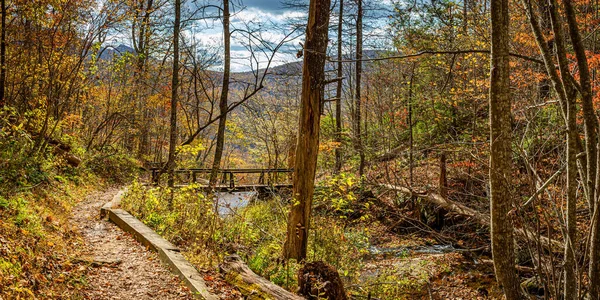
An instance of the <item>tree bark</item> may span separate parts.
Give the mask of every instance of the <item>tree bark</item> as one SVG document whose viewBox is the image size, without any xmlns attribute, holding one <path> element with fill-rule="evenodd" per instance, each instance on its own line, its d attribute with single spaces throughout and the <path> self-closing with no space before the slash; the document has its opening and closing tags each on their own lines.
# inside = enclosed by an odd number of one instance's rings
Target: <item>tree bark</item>
<svg viewBox="0 0 600 300">
<path fill-rule="evenodd" d="M 342 141 L 342 116 L 341 107 L 342 87 L 343 81 L 339 78 L 343 78 L 342 47 L 343 21 L 343 14 L 344 0 L 339 0 L 339 14 L 338 19 L 337 42 L 337 55 L 338 59 L 337 66 L 337 77 L 338 79 L 336 89 L 336 100 L 335 104 L 336 112 L 336 141 L 338 144 L 335 150 L 335 162 L 334 173 L 340 173 L 342 166 L 342 151 L 341 147 Z"/>
<path fill-rule="evenodd" d="M 2 26 L 0 34 L 0 107 L 4 107 L 6 103 L 5 96 L 5 92 L 6 70 L 6 0 L 1 0 L 0 7 L 1 5 L 1 26 Z"/>
<path fill-rule="evenodd" d="M 511 123 L 511 107 L 509 70 L 509 17 L 508 0 L 491 0 L 491 34 L 492 38 L 491 55 L 490 100 L 490 186 L 491 232 L 492 252 L 496 276 L 503 289 L 507 299 L 520 299 L 519 284 L 515 267 L 513 225 L 510 219 L 510 214 L 512 203 L 510 178 L 512 178 Z"/>
<path fill-rule="evenodd" d="M 355 92 L 355 113 L 354 118 L 355 146 L 359 154 L 359 176 L 364 175 L 365 158 L 361 130 L 361 105 L 362 107 L 361 93 L 362 60 L 363 53 L 362 20 L 363 17 L 362 0 L 357 0 L 357 7 L 356 40 L 356 65 L 355 69 L 356 73 Z"/>
<path fill-rule="evenodd" d="M 577 299 L 577 276 L 575 266 L 575 254 L 573 250 L 573 246 L 576 241 L 576 205 L 577 177 L 576 138 L 578 135 L 576 124 L 576 102 L 574 90 L 568 80 L 569 68 L 566 51 L 562 22 L 558 13 L 558 5 L 556 0 L 549 0 L 549 10 L 550 18 L 554 35 L 557 58 L 561 77 L 563 90 L 557 92 L 564 93 L 566 101 L 567 110 L 566 127 L 567 125 L 566 141 L 566 149 L 567 179 L 566 188 L 567 192 L 566 229 L 566 235 L 564 251 L 564 268 L 565 272 L 564 289 L 564 299 Z"/>
<path fill-rule="evenodd" d="M 170 123 L 169 152 L 167 165 L 168 171 L 168 183 L 169 187 L 174 187 L 174 174 L 177 140 L 177 112 L 179 77 L 179 46 L 180 22 L 181 0 L 175 0 L 175 16 L 173 36 L 173 70 L 171 88 Z"/>
<path fill-rule="evenodd" d="M 307 244 L 315 176 L 317 161 L 319 139 L 320 107 L 324 97 L 324 69 L 327 48 L 330 0 L 310 0 L 304 55 L 301 106 L 296 152 L 296 159 L 293 178 L 293 202 L 288 221 L 286 240 L 283 249 L 283 256 L 287 259 L 293 258 L 300 261 L 306 258 Z"/>
<path fill-rule="evenodd" d="M 231 34 L 229 29 L 230 27 L 230 23 L 229 0 L 223 0 L 223 25 L 224 47 L 224 65 L 222 85 L 219 106 L 221 117 L 218 123 L 218 128 L 215 152 L 211 174 L 209 183 L 211 187 L 215 186 L 217 182 L 219 169 L 224 148 L 225 131 L 227 118 L 229 85 L 230 79 L 230 44 Z"/>
<path fill-rule="evenodd" d="M 413 171 L 414 167 L 413 154 L 413 121 L 412 116 L 413 118 L 412 108 L 413 82 L 414 76 L 415 64 L 413 64 L 409 83 L 408 98 L 408 113 L 407 120 L 409 131 L 409 185 L 412 189 L 413 183 Z"/>
<path fill-rule="evenodd" d="M 300 300 L 304 298 L 290 292 L 262 277 L 254 273 L 241 259 L 238 255 L 232 255 L 225 258 L 223 263 L 219 265 L 220 272 L 224 274 L 227 282 L 239 288 L 242 294 L 250 299 Z"/>
<path fill-rule="evenodd" d="M 146 156 L 150 153 L 150 128 L 151 124 L 150 115 L 150 111 L 147 100 L 147 94 L 144 93 L 143 82 L 146 77 L 146 65 L 148 60 L 149 48 L 148 50 L 151 32 L 150 17 L 153 10 L 154 0 L 147 0 L 145 6 L 143 1 L 140 2 L 140 11 L 144 11 L 144 14 L 139 25 L 139 31 L 136 42 L 135 32 L 132 36 L 134 49 L 137 54 L 137 75 L 136 83 L 138 87 L 135 92 L 136 98 L 138 101 L 139 109 L 142 115 L 141 120 L 142 127 L 140 130 L 138 153 L 138 158 L 145 160 Z M 136 25 L 135 19 L 132 23 L 132 32 Z M 139 93 L 143 93 L 140 97 Z"/>
<path fill-rule="evenodd" d="M 600 213 L 597 211 L 599 207 L 597 196 L 598 180 L 597 176 L 598 158 L 598 120 L 596 116 L 593 104 L 593 96 L 590 72 L 584 45 L 579 30 L 575 11 L 573 6 L 571 0 L 563 0 L 567 22 L 569 26 L 569 32 L 576 58 L 579 71 L 579 80 L 584 122 L 586 156 L 587 166 L 587 177 L 585 182 L 587 186 L 588 193 L 588 201 L 593 208 L 592 219 L 592 229 L 590 240 L 590 257 L 589 272 L 590 292 L 590 299 L 600 299 L 600 286 L 598 283 L 600 280 Z M 569 239 L 574 238 L 576 233 L 575 210 L 575 202 L 571 207 L 567 203 L 567 229 Z M 573 253 L 575 251 L 569 247 L 566 251 Z M 572 246 L 576 241 L 570 240 Z M 572 212 L 568 211 L 570 207 Z M 565 281 L 565 285 L 569 284 Z"/>
</svg>

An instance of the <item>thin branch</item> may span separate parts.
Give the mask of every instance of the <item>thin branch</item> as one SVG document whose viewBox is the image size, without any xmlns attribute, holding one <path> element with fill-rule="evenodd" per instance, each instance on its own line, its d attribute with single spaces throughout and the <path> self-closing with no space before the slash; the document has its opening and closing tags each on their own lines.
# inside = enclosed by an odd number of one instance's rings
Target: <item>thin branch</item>
<svg viewBox="0 0 600 300">
<path fill-rule="evenodd" d="M 564 170 L 566 166 L 567 165 L 564 165 L 555 173 L 539 188 L 536 191 L 521 207 L 521 209 L 527 206 L 531 203 L 532 203 L 534 199 L 546 189 Z"/>
<path fill-rule="evenodd" d="M 361 59 L 360 61 L 379 61 L 395 59 L 402 59 L 423 56 L 423 55 L 446 54 L 461 54 L 478 53 L 489 54 L 491 50 L 485 50 L 471 49 L 469 50 L 456 50 L 440 51 L 426 50 L 422 51 L 412 54 L 393 56 L 370 58 Z M 544 61 L 531 57 L 515 53 L 510 53 L 510 56 L 533 62 L 540 64 L 544 64 Z M 345 63 L 358 62 L 354 59 L 350 60 L 336 60 L 330 58 L 326 59 L 330 62 L 340 62 Z"/>
</svg>

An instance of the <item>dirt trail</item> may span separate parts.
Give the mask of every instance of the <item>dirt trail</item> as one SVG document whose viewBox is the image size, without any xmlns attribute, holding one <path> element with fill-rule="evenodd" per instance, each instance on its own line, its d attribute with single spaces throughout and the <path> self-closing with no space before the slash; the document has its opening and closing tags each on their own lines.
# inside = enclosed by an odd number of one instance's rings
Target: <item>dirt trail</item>
<svg viewBox="0 0 600 300">
<path fill-rule="evenodd" d="M 170 273 L 166 267 L 162 265 L 157 254 L 148 250 L 129 235 L 125 233 L 112 223 L 99 218 L 100 207 L 111 199 L 119 191 L 115 187 L 104 191 L 99 191 L 91 194 L 74 208 L 71 222 L 78 227 L 84 238 L 86 250 L 86 260 L 96 261 L 97 267 L 91 267 L 87 277 L 89 285 L 84 294 L 87 299 L 192 299 L 191 293 L 176 276 Z"/>
</svg>

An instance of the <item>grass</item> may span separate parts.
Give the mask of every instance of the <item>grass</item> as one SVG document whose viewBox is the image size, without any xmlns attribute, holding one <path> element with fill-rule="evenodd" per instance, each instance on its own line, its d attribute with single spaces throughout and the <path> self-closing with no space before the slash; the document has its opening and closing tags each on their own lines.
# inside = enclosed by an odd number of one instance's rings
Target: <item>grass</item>
<svg viewBox="0 0 600 300">
<path fill-rule="evenodd" d="M 281 258 L 282 248 L 286 234 L 289 199 L 281 195 L 274 195 L 267 199 L 254 201 L 249 205 L 223 218 L 217 218 L 214 213 L 213 202 L 205 195 L 195 190 L 194 186 L 173 190 L 163 187 L 146 188 L 136 181 L 122 201 L 122 207 L 137 217 L 172 242 L 183 248 L 184 255 L 199 268 L 216 269 L 224 256 L 235 253 L 241 256 L 251 269 L 258 274 L 287 289 L 293 291 L 297 288 L 297 271 L 302 266 L 294 261 L 284 262 Z M 349 178 L 339 178 L 331 181 L 335 187 L 319 191 L 315 198 L 315 206 L 327 207 L 313 215 L 309 237 L 307 261 L 323 261 L 335 267 L 347 286 L 365 284 L 362 272 L 369 258 L 369 250 L 371 237 L 370 226 L 374 222 L 367 213 L 351 220 L 347 218 L 363 205 L 368 209 L 370 203 L 360 204 L 353 192 L 355 181 Z M 384 276 L 368 278 L 367 285 L 395 278 L 400 282 L 406 281 L 400 289 L 375 289 L 375 293 L 383 298 L 410 289 L 423 286 L 424 275 L 407 277 L 402 273 L 392 269 Z M 173 210 L 169 210 L 169 198 L 173 194 Z"/>
<path fill-rule="evenodd" d="M 0 289 L 3 295 L 10 299 L 15 298 L 30 298 L 34 296 L 40 298 L 79 298 L 79 291 L 85 287 L 85 270 L 74 267 L 70 262 L 71 258 L 78 256 L 81 249 L 75 246 L 82 244 L 78 235 L 68 223 L 70 212 L 75 203 L 96 187 L 95 184 L 74 183 L 70 181 L 52 182 L 41 189 L 36 189 L 16 194 L 4 199 L 0 208 Z M 95 177 L 85 179 L 93 179 L 95 183 Z"/>
</svg>

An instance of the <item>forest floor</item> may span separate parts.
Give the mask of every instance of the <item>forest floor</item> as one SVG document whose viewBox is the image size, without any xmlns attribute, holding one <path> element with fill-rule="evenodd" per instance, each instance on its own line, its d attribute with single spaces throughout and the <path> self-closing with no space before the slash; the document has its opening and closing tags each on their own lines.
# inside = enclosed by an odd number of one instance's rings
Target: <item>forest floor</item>
<svg viewBox="0 0 600 300">
<path fill-rule="evenodd" d="M 178 277 L 170 273 L 168 269 L 162 265 L 157 254 L 147 249 L 136 241 L 132 236 L 122 231 L 114 224 L 99 217 L 100 208 L 104 203 L 109 202 L 118 191 L 118 188 L 110 188 L 104 191 L 97 191 L 92 193 L 75 207 L 70 222 L 78 228 L 84 239 L 84 255 L 90 266 L 87 276 L 88 286 L 82 293 L 89 299 L 192 299 L 191 293 L 183 284 Z"/>
</svg>

